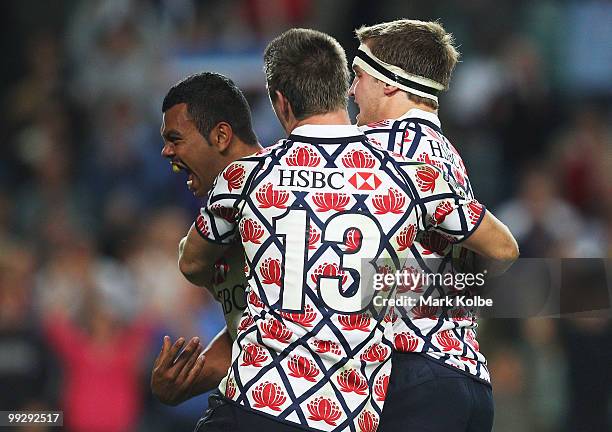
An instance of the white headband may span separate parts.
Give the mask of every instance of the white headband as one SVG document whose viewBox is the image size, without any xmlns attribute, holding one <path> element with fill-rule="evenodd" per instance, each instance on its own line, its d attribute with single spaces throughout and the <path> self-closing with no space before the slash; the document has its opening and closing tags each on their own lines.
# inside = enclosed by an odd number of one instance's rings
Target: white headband
<svg viewBox="0 0 612 432">
<path fill-rule="evenodd" d="M 387 63 L 377 58 L 365 44 L 361 44 L 353 61 L 353 66 L 358 66 L 370 75 L 384 82 L 416 95 L 438 101 L 437 95 L 439 91 L 444 90 L 445 86 L 435 81 L 428 78 L 416 75 L 410 74 L 398 67 Z"/>
</svg>

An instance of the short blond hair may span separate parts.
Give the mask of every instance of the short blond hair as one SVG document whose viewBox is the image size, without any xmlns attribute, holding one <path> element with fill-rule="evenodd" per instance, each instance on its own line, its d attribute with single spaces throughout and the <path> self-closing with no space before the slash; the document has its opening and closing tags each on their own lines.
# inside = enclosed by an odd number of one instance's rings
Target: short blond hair
<svg viewBox="0 0 612 432">
<path fill-rule="evenodd" d="M 330 112 L 347 107 L 349 82 L 350 78 L 346 57 L 344 50 L 334 38 L 324 33 L 310 29 L 294 28 L 285 32 L 270 42 L 264 52 L 264 71 L 271 100 L 276 100 L 275 91 L 279 91 L 289 100 L 295 117 L 300 120 L 312 115 Z"/>
<path fill-rule="evenodd" d="M 453 35 L 447 32 L 439 22 L 402 19 L 369 26 L 363 26 L 355 31 L 357 37 L 360 43 L 367 43 L 372 53 L 382 61 L 399 67 L 408 73 L 428 78 L 442 84 L 447 90 L 449 85 L 453 71 L 458 61 L 460 54 L 455 46 Z M 422 103 L 434 104 L 437 109 L 437 103 L 430 99 L 409 94 L 410 98 Z"/>
</svg>

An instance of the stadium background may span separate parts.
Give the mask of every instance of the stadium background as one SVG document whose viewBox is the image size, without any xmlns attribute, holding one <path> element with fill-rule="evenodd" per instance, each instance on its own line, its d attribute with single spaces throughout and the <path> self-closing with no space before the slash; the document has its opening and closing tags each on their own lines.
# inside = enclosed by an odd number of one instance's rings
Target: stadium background
<svg viewBox="0 0 612 432">
<path fill-rule="evenodd" d="M 177 245 L 199 205 L 186 189 L 184 176 L 174 176 L 160 154 L 162 143 L 159 133 L 161 99 L 170 85 L 188 73 L 206 69 L 229 74 L 249 96 L 257 135 L 264 146 L 283 136 L 268 103 L 261 66 L 262 49 L 271 38 L 293 25 L 324 30 L 339 39 L 351 59 L 358 45 L 351 31 L 357 26 L 404 17 L 440 20 L 456 36 L 462 55 L 448 94 L 441 98 L 441 117 L 445 131 L 463 155 L 477 196 L 511 227 L 518 239 L 523 257 L 610 257 L 612 250 L 612 109 L 612 1 L 400 1 L 244 0 L 222 1 L 171 0 L 45 1 L 2 2 L 3 35 L 0 185 L 0 409 L 63 409 L 67 415 L 78 413 L 83 432 L 190 430 L 206 403 L 204 398 L 170 409 L 152 399 L 148 386 L 151 365 L 164 333 L 210 339 L 223 324 L 219 305 L 180 277 L 176 264 Z M 612 327 L 608 320 L 525 320 L 489 320 L 481 323 L 479 338 L 492 370 L 496 403 L 495 431 L 604 431 L 597 417 L 611 417 Z"/>
</svg>

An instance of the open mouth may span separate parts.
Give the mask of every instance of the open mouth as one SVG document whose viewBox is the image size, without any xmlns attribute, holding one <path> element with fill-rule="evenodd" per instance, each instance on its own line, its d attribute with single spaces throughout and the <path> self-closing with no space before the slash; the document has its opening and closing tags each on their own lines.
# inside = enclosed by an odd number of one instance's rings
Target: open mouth
<svg viewBox="0 0 612 432">
<path fill-rule="evenodd" d="M 183 171 L 187 173 L 187 179 L 186 183 L 188 188 L 191 190 L 193 185 L 194 175 L 192 171 L 183 163 L 181 161 L 175 160 L 170 161 L 173 173 L 178 173 L 182 171 Z"/>
</svg>

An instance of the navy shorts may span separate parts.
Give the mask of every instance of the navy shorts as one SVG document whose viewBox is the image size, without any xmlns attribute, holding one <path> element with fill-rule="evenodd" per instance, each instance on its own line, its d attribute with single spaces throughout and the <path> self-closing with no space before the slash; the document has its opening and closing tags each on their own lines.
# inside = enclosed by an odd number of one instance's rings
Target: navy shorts
<svg viewBox="0 0 612 432">
<path fill-rule="evenodd" d="M 494 407 L 491 387 L 485 383 L 419 354 L 394 352 L 392 360 L 393 366 L 378 432 L 414 431 L 423 432 L 488 432 L 492 431 Z"/>
<path fill-rule="evenodd" d="M 229 401 L 222 396 L 217 390 L 209 396 L 209 407 L 202 418 L 198 421 L 194 432 L 297 432 L 312 431 L 312 429 L 277 421 L 271 416 L 264 413 L 260 413 L 247 409 Z"/>
</svg>

